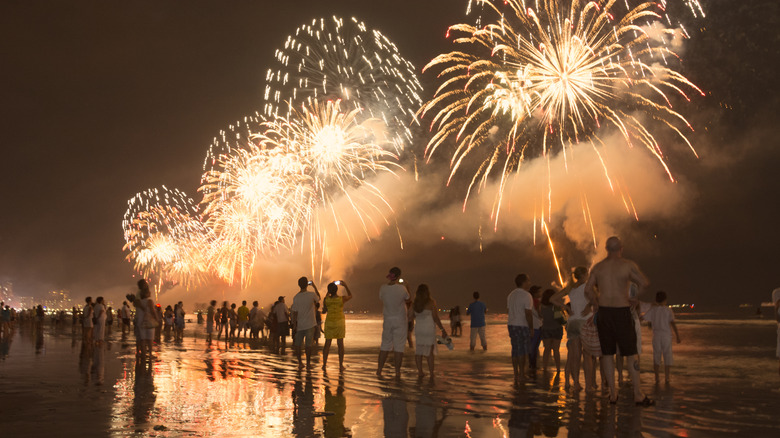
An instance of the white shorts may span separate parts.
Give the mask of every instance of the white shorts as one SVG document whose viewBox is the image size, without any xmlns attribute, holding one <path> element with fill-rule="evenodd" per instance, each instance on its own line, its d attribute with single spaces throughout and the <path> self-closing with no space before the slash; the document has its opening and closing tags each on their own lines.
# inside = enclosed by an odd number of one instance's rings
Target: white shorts
<svg viewBox="0 0 780 438">
<path fill-rule="evenodd" d="M 672 345 L 672 339 L 671 335 L 657 336 L 654 335 L 652 340 L 654 365 L 660 365 L 662 357 L 664 366 L 673 366 Z"/>
<path fill-rule="evenodd" d="M 406 320 L 385 319 L 383 323 L 382 339 L 380 349 L 382 351 L 392 351 L 403 353 L 407 339 L 407 335 L 408 325 Z"/>
</svg>

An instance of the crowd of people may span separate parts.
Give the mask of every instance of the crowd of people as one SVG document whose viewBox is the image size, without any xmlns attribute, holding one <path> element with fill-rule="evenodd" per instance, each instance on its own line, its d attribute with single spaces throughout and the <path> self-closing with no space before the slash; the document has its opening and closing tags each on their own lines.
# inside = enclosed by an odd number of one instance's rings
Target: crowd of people
<svg viewBox="0 0 780 438">
<path fill-rule="evenodd" d="M 507 323 L 515 384 L 520 385 L 526 378 L 526 361 L 530 372 L 536 372 L 539 347 L 543 345 L 542 368 L 545 372 L 552 358 L 557 373 L 561 372 L 560 345 L 566 328 L 568 357 L 564 372 L 566 389 L 581 390 L 579 369 L 584 368 L 585 391 L 596 392 L 596 367 L 600 364 L 602 391 L 611 403 L 617 403 L 618 394 L 615 382 L 616 355 L 621 382 L 623 358 L 633 385 L 634 401 L 638 406 L 650 406 L 655 403 L 642 392 L 639 379 L 638 354 L 641 350 L 640 319 L 647 320 L 653 329 L 653 353 L 656 382 L 660 380 L 660 368 L 663 363 L 666 383 L 670 380 L 672 333 L 680 340 L 673 314 L 666 302 L 666 293 L 659 290 L 653 304 L 639 301 L 638 297 L 650 283 L 635 263 L 622 257 L 622 244 L 617 237 L 611 237 L 606 242 L 607 256 L 589 271 L 584 267 L 574 268 L 570 283 L 558 290 L 533 286 L 528 274 L 518 274 L 514 280 L 515 288 L 507 297 Z M 376 374 L 381 377 L 391 351 L 396 377 L 400 377 L 405 348 L 412 329 L 416 343 L 415 360 L 419 376 L 424 376 L 423 359 L 427 362 L 429 372 L 433 378 L 437 339 L 436 328 L 441 330 L 440 343 L 447 343 L 447 333 L 439 317 L 436 304 L 427 285 L 419 285 L 412 299 L 411 292 L 401 277 L 401 270 L 394 266 L 387 274 L 387 283 L 380 287 L 379 296 L 383 303 L 383 329 Z M 488 349 L 485 333 L 486 306 L 479 299 L 479 292 L 473 292 L 474 301 L 465 311 L 471 318 L 470 349 L 474 350 L 478 336 L 484 351 Z M 460 328 L 459 308 L 453 308 L 450 313 L 451 333 L 456 333 Z"/>
<path fill-rule="evenodd" d="M 668 383 L 672 364 L 672 333 L 680 339 L 665 292 L 659 291 L 652 305 L 637 299 L 649 283 L 635 263 L 622 257 L 622 244 L 616 236 L 606 242 L 607 256 L 590 270 L 580 266 L 574 269 L 569 283 L 559 290 L 534 286 L 528 274 L 518 274 L 514 280 L 514 288 L 507 297 L 507 326 L 515 384 L 520 384 L 527 378 L 526 363 L 531 374 L 539 367 L 546 372 L 552 360 L 556 373 L 561 373 L 560 345 L 566 330 L 568 357 L 564 370 L 565 388 L 581 391 L 580 371 L 584 370 L 584 390 L 596 392 L 596 370 L 600 368 L 602 390 L 612 403 L 617 403 L 615 372 L 617 367 L 618 383 L 622 382 L 624 364 L 634 386 L 634 402 L 645 407 L 654 403 L 640 391 L 638 354 L 641 350 L 640 322 L 645 320 L 653 327 L 653 356 L 656 381 L 660 381 L 661 366 Z M 215 331 L 217 340 L 233 341 L 237 339 L 267 340 L 271 352 L 285 354 L 288 335 L 300 370 L 312 367 L 313 346 L 324 336 L 321 367 L 327 369 L 332 341 L 336 340 L 340 371 L 344 369 L 346 326 L 344 306 L 353 296 L 349 286 L 342 280 L 329 283 L 324 298 L 315 284 L 306 277 L 300 277 L 297 283 L 299 289 L 288 308 L 285 296 L 279 296 L 266 314 L 255 300 L 250 309 L 245 300 L 238 306 L 225 300 L 219 308 L 213 299 L 205 312 L 206 338 L 211 343 Z M 383 306 L 383 324 L 376 374 L 381 377 L 388 359 L 392 357 L 395 376 L 400 377 L 406 346 L 413 348 L 416 368 L 420 377 L 435 375 L 435 357 L 438 345 L 453 346 L 440 316 L 437 304 L 427 284 L 419 284 L 413 295 L 398 267 L 392 267 L 378 291 Z M 103 297 L 87 297 L 82 308 L 73 307 L 72 326 L 81 326 L 85 345 L 100 345 L 115 319 L 120 320 L 122 335 L 134 331 L 139 359 L 151 359 L 153 342 L 165 338 L 180 342 L 184 337 L 185 313 L 182 301 L 164 308 L 153 302 L 147 280 L 138 280 L 138 293 L 129 295 L 118 312 L 106 306 Z M 482 348 L 487 351 L 486 322 L 487 307 L 477 291 L 464 312 L 470 319 L 470 350 L 475 350 L 478 337 Z M 18 314 L 7 306 L 1 305 L 2 335 L 6 337 L 14 320 L 28 318 L 42 323 L 44 314 L 41 306 Z M 450 335 L 462 336 L 461 310 L 456 306 L 449 311 Z M 54 322 L 63 322 L 67 315 L 63 312 L 53 315 Z M 540 365 L 538 359 L 540 346 L 543 352 Z M 202 322 L 205 316 L 198 312 L 198 321 Z"/>
</svg>

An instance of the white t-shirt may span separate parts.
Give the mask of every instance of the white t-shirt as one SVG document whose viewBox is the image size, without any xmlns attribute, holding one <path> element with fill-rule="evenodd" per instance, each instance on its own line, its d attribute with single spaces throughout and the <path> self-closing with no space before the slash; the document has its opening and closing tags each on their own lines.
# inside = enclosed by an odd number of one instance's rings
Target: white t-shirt
<svg viewBox="0 0 780 438">
<path fill-rule="evenodd" d="M 780 298 L 780 288 L 776 288 L 772 293 L 772 301 L 773 305 L 777 303 Z M 780 321 L 780 307 L 778 307 L 776 313 L 776 318 L 779 323 Z"/>
<path fill-rule="evenodd" d="M 581 285 L 572 289 L 568 295 L 570 300 L 570 305 L 572 312 L 570 319 L 581 320 L 586 320 L 590 318 L 593 312 L 590 312 L 584 316 L 580 315 L 588 303 L 588 301 L 585 295 L 585 284 Z"/>
<path fill-rule="evenodd" d="M 379 296 L 383 303 L 383 315 L 385 320 L 407 320 L 407 313 L 406 302 L 409 298 L 409 294 L 403 285 L 397 283 L 392 285 L 384 284 L 380 287 Z"/>
<path fill-rule="evenodd" d="M 529 310 L 533 311 L 533 299 L 530 293 L 521 288 L 517 288 L 510 293 L 507 300 L 508 304 L 508 317 L 507 324 L 511 326 L 523 326 L 528 327 L 528 323 L 526 317 L 525 310 Z"/>
<path fill-rule="evenodd" d="M 278 302 L 273 308 L 272 310 L 276 313 L 278 323 L 279 322 L 287 322 L 287 308 L 286 304 L 282 302 Z"/>
<path fill-rule="evenodd" d="M 654 305 L 651 309 L 646 312 L 644 316 L 645 320 L 649 321 L 652 326 L 653 336 L 671 336 L 671 324 L 674 320 L 674 316 L 673 311 L 669 307 L 661 305 Z"/>
<path fill-rule="evenodd" d="M 292 312 L 297 312 L 297 330 L 302 331 L 316 326 L 315 303 L 319 302 L 319 298 L 315 292 L 311 291 L 298 292 L 294 297 L 291 309 Z"/>
</svg>

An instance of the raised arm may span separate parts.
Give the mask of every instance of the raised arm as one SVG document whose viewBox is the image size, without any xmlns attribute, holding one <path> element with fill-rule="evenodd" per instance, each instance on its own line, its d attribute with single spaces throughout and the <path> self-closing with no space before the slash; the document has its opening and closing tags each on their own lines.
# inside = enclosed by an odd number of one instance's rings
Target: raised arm
<svg viewBox="0 0 780 438">
<path fill-rule="evenodd" d="M 595 289 L 598 285 L 598 270 L 599 264 L 598 264 L 592 268 L 588 279 L 585 285 L 584 293 L 591 307 L 593 312 L 597 312 L 599 304 L 598 301 L 598 294 Z M 590 312 L 587 305 L 583 312 L 583 316 Z"/>
<path fill-rule="evenodd" d="M 321 299 L 321 297 L 317 287 L 315 283 L 312 280 L 311 285 L 313 287 L 314 291 L 318 298 L 319 299 Z"/>
<path fill-rule="evenodd" d="M 564 297 L 568 295 L 572 289 L 572 285 L 573 284 L 569 283 L 562 289 L 558 291 L 550 297 L 550 302 L 555 305 L 562 308 L 566 307 L 565 304 Z"/>
<path fill-rule="evenodd" d="M 350 300 L 353 296 L 351 291 L 347 284 L 346 284 L 343 280 L 339 283 L 343 286 L 347 293 L 347 295 L 342 297 L 343 302 L 346 302 Z"/>
</svg>

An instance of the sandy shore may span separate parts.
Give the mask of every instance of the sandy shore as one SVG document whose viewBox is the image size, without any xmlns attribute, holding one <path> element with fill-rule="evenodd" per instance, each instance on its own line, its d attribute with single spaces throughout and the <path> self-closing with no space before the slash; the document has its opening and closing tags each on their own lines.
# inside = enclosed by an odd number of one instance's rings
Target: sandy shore
<svg viewBox="0 0 780 438">
<path fill-rule="evenodd" d="M 351 319 L 348 326 L 346 372 L 339 373 L 334 348 L 330 370 L 322 372 L 318 357 L 313 371 L 300 373 L 290 350 L 283 356 L 270 354 L 262 344 L 246 342 L 207 344 L 196 323 L 188 326 L 184 343 L 162 342 L 152 363 L 137 366 L 132 335 L 124 338 L 114 331 L 104 347 L 83 348 L 79 334 L 65 328 L 21 326 L 10 339 L 0 340 L 0 414 L 3 436 L 237 436 L 299 437 L 382 436 L 402 437 L 463 436 L 481 437 L 528 436 L 780 436 L 780 421 L 775 412 L 780 395 L 776 362 L 770 354 L 774 333 L 765 323 L 733 324 L 727 321 L 680 321 L 681 336 L 689 341 L 675 351 L 676 366 L 671 385 L 654 386 L 648 347 L 642 364 L 643 390 L 659 401 L 653 408 L 636 407 L 631 400 L 630 384 L 621 388 L 619 404 L 611 405 L 601 396 L 563 391 L 561 378 L 540 371 L 519 389 L 512 386 L 506 329 L 498 320 L 489 326 L 489 351 L 468 352 L 468 338 L 455 338 L 455 350 L 439 349 L 435 379 L 418 379 L 411 351 L 407 349 L 402 379 L 375 377 L 377 342 L 381 324 L 377 319 Z"/>
</svg>

